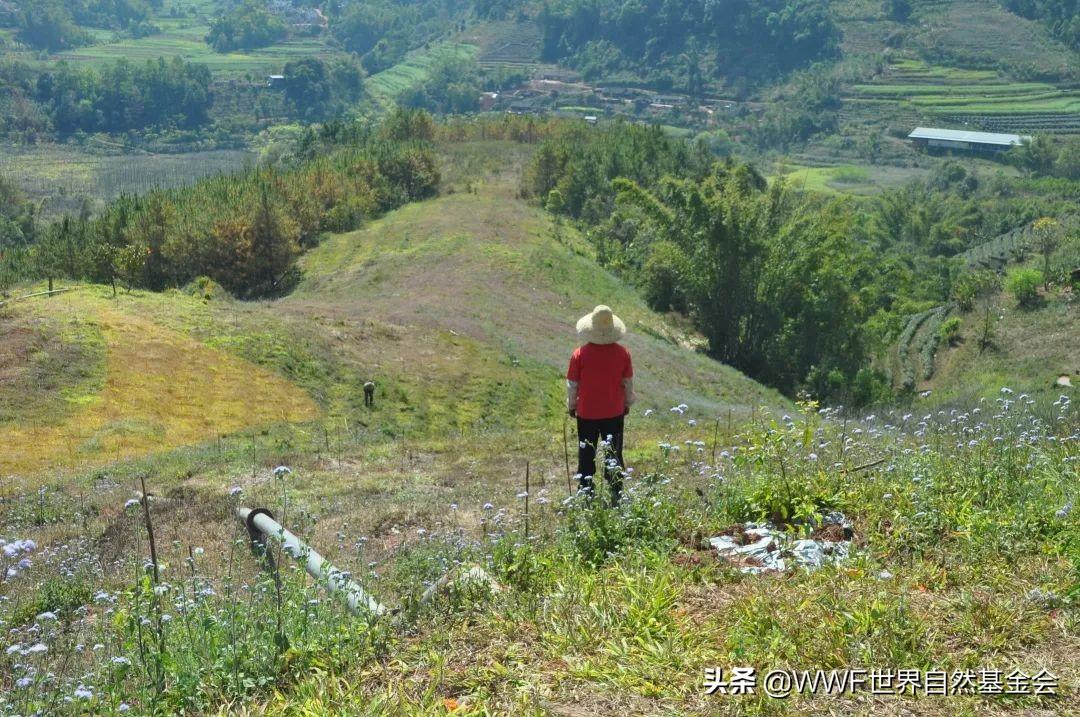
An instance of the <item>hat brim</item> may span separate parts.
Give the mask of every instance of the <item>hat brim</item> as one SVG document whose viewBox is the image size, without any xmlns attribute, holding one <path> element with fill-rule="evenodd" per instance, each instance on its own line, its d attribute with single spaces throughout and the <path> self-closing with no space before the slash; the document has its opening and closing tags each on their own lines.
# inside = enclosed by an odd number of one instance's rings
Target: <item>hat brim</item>
<svg viewBox="0 0 1080 717">
<path fill-rule="evenodd" d="M 606 344 L 616 343 L 626 335 L 626 327 L 623 321 L 618 317 L 613 315 L 613 325 L 609 327 L 597 327 L 593 325 L 594 314 L 589 314 L 578 320 L 576 327 L 578 337 L 583 343 Z"/>
</svg>

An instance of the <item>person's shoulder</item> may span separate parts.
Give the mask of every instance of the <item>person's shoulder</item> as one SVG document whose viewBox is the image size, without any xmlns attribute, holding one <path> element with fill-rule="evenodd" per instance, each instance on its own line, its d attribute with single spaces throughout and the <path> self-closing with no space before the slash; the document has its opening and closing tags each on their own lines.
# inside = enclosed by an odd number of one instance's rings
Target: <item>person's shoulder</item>
<svg viewBox="0 0 1080 717">
<path fill-rule="evenodd" d="M 630 356 L 630 352 L 627 347 L 620 343 L 612 344 L 618 347 L 618 350 L 621 355 L 628 357 Z"/>
</svg>

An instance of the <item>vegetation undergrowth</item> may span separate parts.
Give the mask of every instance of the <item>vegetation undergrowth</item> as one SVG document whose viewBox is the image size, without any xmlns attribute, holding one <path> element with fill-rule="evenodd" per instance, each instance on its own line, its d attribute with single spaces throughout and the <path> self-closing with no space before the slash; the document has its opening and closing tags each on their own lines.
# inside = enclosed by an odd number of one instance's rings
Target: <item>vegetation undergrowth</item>
<svg viewBox="0 0 1080 717">
<path fill-rule="evenodd" d="M 843 418 L 805 403 L 796 417 L 764 415 L 718 445 L 715 430 L 677 406 L 667 416 L 643 418 L 668 437 L 628 475 L 624 500 L 612 507 L 601 480 L 596 495 L 559 496 L 554 485 L 532 486 L 505 505 L 480 505 L 468 524 L 455 503 L 441 519 L 397 534 L 388 546 L 341 529 L 329 551 L 336 563 L 395 613 L 377 620 L 352 616 L 269 541 L 277 571 L 268 571 L 231 512 L 250 498 L 237 486 L 207 518 L 233 524 L 227 538 L 208 550 L 196 536 L 153 540 L 155 523 L 178 505 L 172 498 L 131 499 L 117 511 L 105 544 L 86 540 L 27 548 L 17 531 L 33 527 L 4 508 L 5 549 L 0 617 L 5 629 L 2 710 L 10 714 L 132 711 L 149 714 L 236 709 L 335 711 L 361 714 L 475 712 L 541 714 L 562 702 L 578 701 L 599 712 L 659 698 L 687 713 L 738 710 L 761 714 L 798 713 L 813 697 L 771 700 L 761 694 L 715 703 L 701 692 L 702 669 L 713 666 L 878 667 L 976 669 L 990 665 L 1055 671 L 1065 686 L 1058 697 L 948 697 L 959 712 L 984 699 L 991 712 L 1022 705 L 1067 712 L 1078 665 L 1060 652 L 1076 629 L 1075 596 L 1080 590 L 1080 528 L 1073 510 L 1079 420 L 1068 397 L 1045 406 L 1003 387 L 999 398 L 963 409 Z M 715 556 L 706 539 L 747 521 L 771 524 L 795 537 L 806 537 L 834 510 L 847 516 L 855 531 L 851 555 L 841 563 L 779 575 L 745 573 Z M 298 488 L 305 478 L 282 465 L 267 485 L 251 488 L 299 535 L 315 535 L 318 518 Z M 495 581 L 464 580 L 474 565 Z M 408 688 L 414 678 L 426 685 L 419 693 Z"/>
</svg>

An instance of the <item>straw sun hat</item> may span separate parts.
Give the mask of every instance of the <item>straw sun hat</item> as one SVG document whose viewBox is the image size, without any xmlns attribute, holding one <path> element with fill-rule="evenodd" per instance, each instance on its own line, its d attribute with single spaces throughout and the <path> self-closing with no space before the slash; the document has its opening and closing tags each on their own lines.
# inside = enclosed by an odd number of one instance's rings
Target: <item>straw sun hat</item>
<svg viewBox="0 0 1080 717">
<path fill-rule="evenodd" d="M 613 314 L 612 310 L 604 305 L 599 305 L 591 312 L 577 321 L 576 328 L 578 337 L 583 343 L 610 344 L 618 342 L 626 333 L 626 328 L 624 322 Z"/>
</svg>

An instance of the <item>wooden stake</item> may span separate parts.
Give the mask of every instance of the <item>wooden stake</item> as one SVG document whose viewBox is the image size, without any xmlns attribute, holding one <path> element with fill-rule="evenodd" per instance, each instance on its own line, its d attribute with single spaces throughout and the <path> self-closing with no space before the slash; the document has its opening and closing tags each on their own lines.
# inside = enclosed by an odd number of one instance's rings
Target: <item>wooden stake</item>
<svg viewBox="0 0 1080 717">
<path fill-rule="evenodd" d="M 149 498 L 146 487 L 145 479 L 145 475 L 140 474 L 139 478 L 142 491 L 141 499 L 144 510 L 144 517 L 146 528 L 148 533 L 154 582 L 155 586 L 159 584 L 159 571 L 155 539 L 149 507 Z"/>
<path fill-rule="evenodd" d="M 524 526 L 526 541 L 529 537 L 529 526 L 530 476 L 530 464 L 528 460 L 526 463 L 525 482 L 525 509 Z"/>
</svg>

